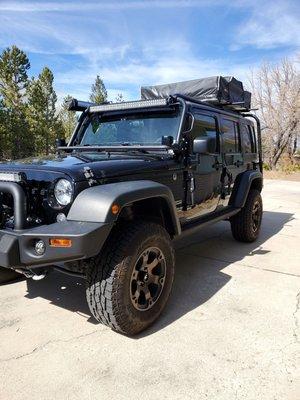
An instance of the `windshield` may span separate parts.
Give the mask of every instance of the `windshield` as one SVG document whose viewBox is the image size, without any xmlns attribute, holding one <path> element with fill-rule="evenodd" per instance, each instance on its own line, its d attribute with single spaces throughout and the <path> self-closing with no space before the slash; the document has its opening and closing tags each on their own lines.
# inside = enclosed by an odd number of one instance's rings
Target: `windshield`
<svg viewBox="0 0 300 400">
<path fill-rule="evenodd" d="M 84 146 L 93 146 L 97 145 L 101 146 L 110 145 L 162 145 L 162 137 L 167 136 L 171 136 L 176 140 L 180 122 L 180 110 L 172 111 L 145 113 L 132 114 L 128 115 L 109 116 L 94 114 L 88 119 L 86 126 L 79 134 L 79 139 L 78 144 Z"/>
</svg>

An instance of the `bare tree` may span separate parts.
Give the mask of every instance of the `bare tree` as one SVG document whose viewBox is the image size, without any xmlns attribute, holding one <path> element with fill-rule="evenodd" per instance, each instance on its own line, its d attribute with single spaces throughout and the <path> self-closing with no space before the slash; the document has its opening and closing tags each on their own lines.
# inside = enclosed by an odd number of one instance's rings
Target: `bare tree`
<svg viewBox="0 0 300 400">
<path fill-rule="evenodd" d="M 251 88 L 253 99 L 253 107 L 258 109 L 257 113 L 261 120 L 263 131 L 263 148 L 265 160 L 273 170 L 276 166 L 281 157 L 285 153 L 292 154 L 295 149 L 295 143 L 300 127 L 300 75 L 291 61 L 285 60 L 275 66 L 268 63 L 263 64 L 257 71 L 253 72 L 250 81 Z"/>
</svg>

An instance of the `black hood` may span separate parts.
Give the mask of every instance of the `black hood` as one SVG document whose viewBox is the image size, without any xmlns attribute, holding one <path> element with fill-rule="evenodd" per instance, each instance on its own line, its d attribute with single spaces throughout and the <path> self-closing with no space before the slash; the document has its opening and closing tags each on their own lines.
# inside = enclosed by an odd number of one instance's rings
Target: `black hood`
<svg viewBox="0 0 300 400">
<path fill-rule="evenodd" d="M 107 154 L 97 152 L 91 153 L 82 152 L 77 155 L 73 154 L 56 155 L 41 157 L 31 158 L 4 163 L 0 163 L 0 171 L 16 171 L 25 173 L 28 180 L 51 180 L 63 176 L 68 176 L 73 180 L 77 182 L 82 181 L 86 179 L 84 173 L 86 167 L 90 168 L 96 178 L 101 179 L 132 174 L 142 174 L 147 171 L 155 169 L 160 169 L 168 166 L 168 162 L 157 159 L 157 158 L 142 154 L 133 156 L 129 154 Z"/>
</svg>

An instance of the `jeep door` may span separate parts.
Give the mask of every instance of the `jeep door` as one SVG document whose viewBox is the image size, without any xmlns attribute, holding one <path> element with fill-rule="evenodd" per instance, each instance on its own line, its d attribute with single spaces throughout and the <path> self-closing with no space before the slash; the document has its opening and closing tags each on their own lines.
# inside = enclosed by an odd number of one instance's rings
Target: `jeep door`
<svg viewBox="0 0 300 400">
<path fill-rule="evenodd" d="M 196 218 L 214 212 L 216 209 L 220 200 L 221 186 L 220 182 L 222 161 L 220 152 L 218 122 L 216 116 L 209 111 L 195 109 L 193 112 L 194 121 L 192 130 L 188 133 L 191 146 L 190 164 L 189 175 L 189 191 L 190 193 L 187 211 L 183 212 L 181 216 L 188 220 L 192 218 Z M 210 154 L 208 151 L 200 154 L 193 151 L 193 143 L 198 139 L 211 140 L 215 145 Z"/>
</svg>

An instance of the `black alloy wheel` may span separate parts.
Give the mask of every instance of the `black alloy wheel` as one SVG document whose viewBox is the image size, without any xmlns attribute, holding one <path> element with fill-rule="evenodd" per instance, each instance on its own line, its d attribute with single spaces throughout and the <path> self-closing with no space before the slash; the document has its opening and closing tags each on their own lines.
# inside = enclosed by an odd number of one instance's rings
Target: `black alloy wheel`
<svg viewBox="0 0 300 400">
<path fill-rule="evenodd" d="M 250 189 L 246 202 L 244 206 L 239 213 L 230 218 L 231 228 L 232 234 L 235 239 L 242 242 L 253 242 L 258 238 L 260 231 L 263 213 L 263 207 L 261 195 L 259 191 L 255 189 Z"/>
<path fill-rule="evenodd" d="M 151 247 L 147 249 L 139 256 L 132 273 L 130 285 L 130 297 L 133 305 L 137 310 L 144 311 L 148 310 L 154 306 L 160 295 L 164 287 L 166 270 L 166 263 L 165 258 L 161 250 L 155 247 Z"/>
</svg>

